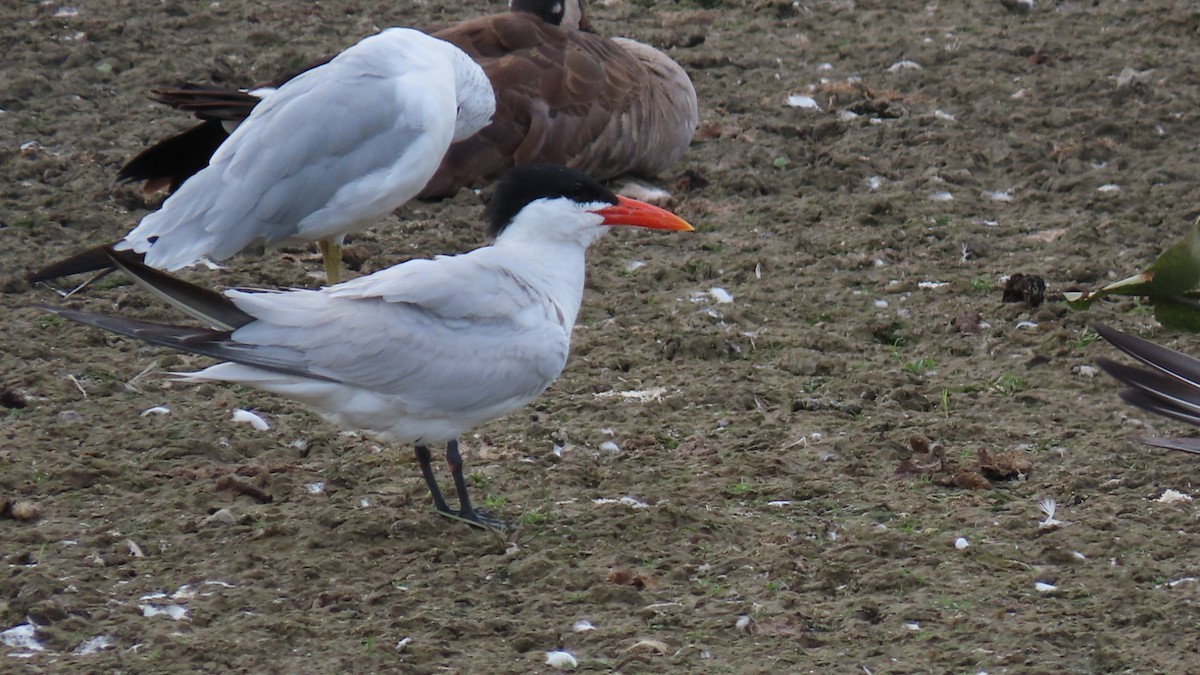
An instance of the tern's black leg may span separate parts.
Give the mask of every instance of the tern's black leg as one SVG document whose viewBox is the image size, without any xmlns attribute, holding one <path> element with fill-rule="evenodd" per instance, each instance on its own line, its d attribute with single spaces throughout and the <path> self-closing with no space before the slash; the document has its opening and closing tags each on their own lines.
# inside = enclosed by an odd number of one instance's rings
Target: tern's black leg
<svg viewBox="0 0 1200 675">
<path fill-rule="evenodd" d="M 440 491 L 435 479 L 431 462 L 431 454 L 429 450 L 426 446 L 418 445 L 415 449 L 415 455 L 418 461 L 423 477 L 431 493 L 435 509 L 444 514 L 453 514 L 454 512 L 449 509 Z"/>
<path fill-rule="evenodd" d="M 457 440 L 452 440 L 447 443 L 446 458 L 451 470 L 451 474 L 460 500 L 460 509 L 457 514 L 459 518 L 480 526 L 496 529 L 507 529 L 508 524 L 504 521 L 488 517 L 475 510 L 470 501 L 463 473 L 463 460 L 459 451 Z"/>
</svg>

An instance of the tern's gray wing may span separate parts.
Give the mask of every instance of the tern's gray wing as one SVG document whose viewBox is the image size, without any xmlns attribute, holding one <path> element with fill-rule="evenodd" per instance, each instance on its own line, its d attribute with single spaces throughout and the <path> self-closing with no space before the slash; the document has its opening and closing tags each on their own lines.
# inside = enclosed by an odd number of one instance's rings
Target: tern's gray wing
<svg viewBox="0 0 1200 675">
<path fill-rule="evenodd" d="M 506 271 L 478 265 L 469 256 L 460 256 L 429 261 L 413 261 L 384 272 L 407 271 L 404 280 L 389 285 L 375 275 L 375 291 L 392 291 L 385 296 L 343 293 L 336 286 L 318 291 L 294 291 L 283 293 L 229 293 L 237 305 L 259 319 L 233 333 L 234 340 L 252 344 L 283 346 L 301 355 L 308 370 L 350 385 L 404 398 L 412 409 L 473 412 L 514 399 L 528 400 L 544 390 L 560 373 L 567 359 L 571 327 L 562 322 L 553 304 Z M 452 304 L 442 301 L 448 296 L 459 299 Z"/>
</svg>

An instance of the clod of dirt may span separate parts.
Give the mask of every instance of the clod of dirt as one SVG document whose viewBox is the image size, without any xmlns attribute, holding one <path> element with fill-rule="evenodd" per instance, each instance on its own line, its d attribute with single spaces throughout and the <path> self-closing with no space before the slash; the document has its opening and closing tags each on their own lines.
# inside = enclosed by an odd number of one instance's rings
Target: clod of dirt
<svg viewBox="0 0 1200 675">
<path fill-rule="evenodd" d="M 895 472 L 898 477 L 913 478 L 920 476 L 934 476 L 933 482 L 938 485 L 963 489 L 987 489 L 992 486 L 980 473 L 970 468 L 957 468 L 946 457 L 945 451 L 941 446 L 918 434 L 911 437 L 908 444 L 914 453 L 911 457 L 900 462 Z"/>
<path fill-rule="evenodd" d="M 946 484 L 963 489 L 981 490 L 990 488 L 991 486 L 988 480 L 972 469 L 963 468 L 957 471 Z"/>
<path fill-rule="evenodd" d="M 380 253 L 379 247 L 368 243 L 357 242 L 343 247 L 342 252 L 343 261 L 347 268 L 356 272 L 361 271 L 365 263 Z"/>
<path fill-rule="evenodd" d="M 26 292 L 29 288 L 29 284 L 19 275 L 11 275 L 0 279 L 0 293 L 7 294 L 16 294 Z"/>
<path fill-rule="evenodd" d="M 1005 451 L 992 455 L 980 447 L 978 454 L 981 473 L 988 478 L 995 480 L 1010 480 L 1028 476 L 1032 469 L 1033 465 L 1032 459 L 1028 453 L 1015 449 Z"/>
<path fill-rule="evenodd" d="M 14 390 L 8 389 L 0 390 L 0 407 L 11 409 L 24 409 L 27 405 L 27 401 L 24 395 Z"/>
<path fill-rule="evenodd" d="M 1017 273 L 1011 275 L 1006 282 L 1002 297 L 1002 302 L 1007 303 L 1025 302 L 1032 307 L 1039 307 L 1045 299 L 1046 285 L 1044 280 L 1041 276 Z"/>
<path fill-rule="evenodd" d="M 201 522 L 201 526 L 229 526 L 236 525 L 238 521 L 237 516 L 228 509 L 223 508 L 217 510 Z"/>
<path fill-rule="evenodd" d="M 21 522 L 31 522 L 40 518 L 40 508 L 36 503 L 25 500 L 4 500 L 0 505 L 0 518 L 9 518 Z"/>
<path fill-rule="evenodd" d="M 843 413 L 852 416 L 857 416 L 863 413 L 863 406 L 855 402 L 850 402 L 826 398 L 816 398 L 808 397 L 792 401 L 791 412 L 808 411 L 817 411 L 830 410 Z"/>
<path fill-rule="evenodd" d="M 710 185 L 710 181 L 704 177 L 701 173 L 693 169 L 687 169 L 674 179 L 674 187 L 676 192 L 689 192 L 706 188 Z"/>
<path fill-rule="evenodd" d="M 638 590 L 651 589 L 655 588 L 657 584 L 653 579 L 647 575 L 637 573 L 627 568 L 613 568 L 607 576 L 606 580 L 611 584 L 632 586 Z"/>
<path fill-rule="evenodd" d="M 1034 0 L 1000 0 L 1000 3 L 1010 12 L 1021 14 L 1027 14 L 1034 8 L 1035 4 Z"/>
<path fill-rule="evenodd" d="M 267 493 L 260 488 L 256 486 L 227 475 L 219 479 L 215 486 L 217 490 L 228 491 L 247 496 L 262 504 L 271 503 L 273 500 L 273 496 Z"/>
<path fill-rule="evenodd" d="M 981 313 L 977 311 L 966 311 L 955 316 L 951 321 L 951 325 L 957 332 L 965 334 L 974 334 L 980 332 L 985 326 Z"/>
<path fill-rule="evenodd" d="M 921 435 L 914 435 L 909 439 L 909 444 L 914 454 L 909 458 L 901 461 L 895 472 L 897 476 L 909 478 L 925 475 L 932 475 L 949 471 L 943 448 L 939 444 L 934 444 L 927 438 Z"/>
<path fill-rule="evenodd" d="M 626 651 L 631 652 L 656 653 L 663 655 L 669 653 L 669 648 L 667 644 L 661 641 L 649 639 L 642 639 L 629 647 Z"/>
</svg>

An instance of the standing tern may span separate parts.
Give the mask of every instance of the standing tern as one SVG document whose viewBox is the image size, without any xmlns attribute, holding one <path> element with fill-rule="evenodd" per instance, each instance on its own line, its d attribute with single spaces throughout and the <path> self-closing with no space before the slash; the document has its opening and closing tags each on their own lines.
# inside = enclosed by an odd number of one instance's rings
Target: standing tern
<svg viewBox="0 0 1200 675">
<path fill-rule="evenodd" d="M 457 47 L 413 29 L 392 28 L 362 40 L 323 65 L 292 78 L 259 104 L 218 149 L 209 163 L 112 248 L 143 254 L 147 266 L 171 271 L 209 259 L 223 260 L 254 244 L 274 245 L 297 241 L 319 241 L 329 282 L 337 282 L 340 268 L 340 245 L 345 235 L 363 229 L 416 196 L 434 174 L 451 143 L 468 138 L 488 124 L 496 106 L 490 82 L 479 65 Z"/>
<path fill-rule="evenodd" d="M 1127 403 L 1151 412 L 1200 427 L 1200 359 L 1195 358 L 1101 324 L 1097 323 L 1092 326 L 1102 338 L 1149 368 L 1134 367 L 1103 358 L 1097 358 L 1096 363 L 1101 369 L 1128 387 L 1119 392 L 1119 396 Z M 1140 438 L 1141 441 L 1151 445 L 1200 454 L 1200 440 L 1183 438 Z"/>
<path fill-rule="evenodd" d="M 474 509 L 467 493 L 457 439 L 467 430 L 522 407 L 542 393 L 559 375 L 567 360 L 571 334 L 581 304 L 585 272 L 585 250 L 614 224 L 690 232 L 692 226 L 667 210 L 618 196 L 580 172 L 553 165 L 530 165 L 507 172 L 486 210 L 494 243 L 460 255 L 411 260 L 367 276 L 317 290 L 262 292 L 228 290 L 223 297 L 137 263 L 136 256 L 110 250 L 111 259 L 143 284 L 218 329 L 181 327 L 45 306 L 41 308 L 73 320 L 160 345 L 217 358 L 226 362 L 180 376 L 190 382 L 235 382 L 296 399 L 336 424 L 368 433 L 388 442 L 412 443 L 436 511 L 480 525 L 497 524 Z M 446 443 L 446 455 L 461 507 L 449 509 L 433 475 L 429 445 Z"/>
</svg>

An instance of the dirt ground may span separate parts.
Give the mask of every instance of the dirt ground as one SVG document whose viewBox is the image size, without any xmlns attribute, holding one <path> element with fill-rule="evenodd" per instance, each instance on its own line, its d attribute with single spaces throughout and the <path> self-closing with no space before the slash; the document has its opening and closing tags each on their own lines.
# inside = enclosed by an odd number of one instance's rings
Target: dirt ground
<svg viewBox="0 0 1200 675">
<path fill-rule="evenodd" d="M 151 86 L 183 80 L 248 84 L 350 44 L 381 26 L 443 23 L 504 6 L 450 3 L 50 0 L 0 5 L 0 275 L 3 279 L 0 381 L 0 500 L 23 503 L 0 523 L 0 670 L 7 672 L 552 673 L 545 652 L 560 646 L 577 657 L 579 672 L 665 673 L 997 673 L 1186 672 L 1200 668 L 1197 506 L 1168 492 L 1195 493 L 1196 458 L 1134 445 L 1130 433 L 1186 431 L 1123 407 L 1091 360 L 1114 352 L 1086 328 L 1095 319 L 1184 346 L 1134 301 L 1106 302 L 1086 313 L 1000 302 L 1001 279 L 1014 272 L 1043 274 L 1052 289 L 1113 280 L 1141 268 L 1198 215 L 1199 11 L 1169 0 L 1042 2 L 1024 13 L 998 3 L 744 0 L 609 2 L 590 7 L 597 29 L 663 46 L 692 74 L 701 100 L 701 126 L 690 152 L 660 181 L 698 231 L 690 235 L 620 232 L 592 248 L 589 288 L 566 373 L 536 404 L 463 439 L 476 498 L 521 528 L 509 536 L 473 530 L 433 514 L 411 452 L 340 431 L 285 400 L 244 388 L 174 385 L 164 373 L 209 363 L 61 322 L 29 306 L 65 302 L 50 288 L 27 289 L 18 273 L 128 231 L 147 207 L 136 189 L 112 182 L 119 165 L 148 143 L 191 123 L 147 100 Z M 358 238 L 368 272 L 414 256 L 466 250 L 482 242 L 479 198 L 467 193 L 442 204 L 411 206 Z M 309 251 L 283 251 L 186 276 L 214 286 L 315 285 L 319 262 Z M 181 317 L 118 279 L 105 279 L 67 304 L 173 322 Z M 270 421 L 264 432 L 230 419 L 233 408 L 253 409 Z M 1038 503 L 1058 503 L 1050 526 Z"/>
</svg>

